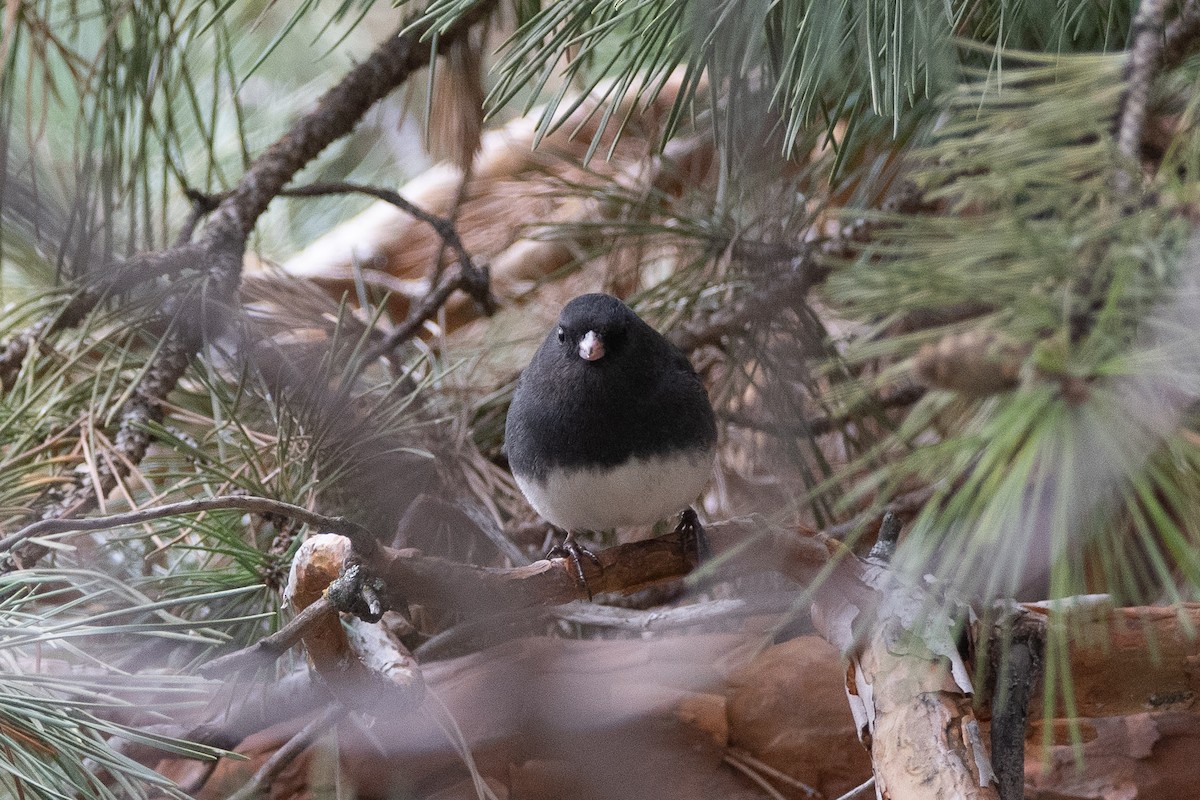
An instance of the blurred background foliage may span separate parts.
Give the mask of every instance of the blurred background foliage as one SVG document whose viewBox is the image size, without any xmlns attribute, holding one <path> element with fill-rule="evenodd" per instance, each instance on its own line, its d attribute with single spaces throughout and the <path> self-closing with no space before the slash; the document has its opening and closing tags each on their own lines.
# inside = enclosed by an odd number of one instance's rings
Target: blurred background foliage
<svg viewBox="0 0 1200 800">
<path fill-rule="evenodd" d="M 581 170 L 600 166 L 668 84 L 678 88 L 648 147 L 694 137 L 714 144 L 713 169 L 678 191 L 631 189 L 617 181 L 560 179 L 555 191 L 608 208 L 604 218 L 529 222 L 537 239 L 572 241 L 576 257 L 495 318 L 409 345 L 389 366 L 363 360 L 374 322 L 396 322 L 380 296 L 320 301 L 300 287 L 293 303 L 312 303 L 329 328 L 299 364 L 316 390 L 285 389 L 230 337 L 215 336 L 172 396 L 151 452 L 104 502 L 104 512 L 240 491 L 334 512 L 378 505 L 389 537 L 410 498 L 430 489 L 473 511 L 492 543 L 441 542 L 445 554 L 482 561 L 535 557 L 542 543 L 512 533 L 531 518 L 506 474 L 498 436 L 513 379 L 567 291 L 622 286 L 637 311 L 666 331 L 686 331 L 731 309 L 750 309 L 740 324 L 690 348 L 722 418 L 722 463 L 705 507 L 711 517 L 754 511 L 832 531 L 856 548 L 867 547 L 883 508 L 900 509 L 909 523 L 897 566 L 945 578 L 956 592 L 983 599 L 1109 592 L 1123 604 L 1195 599 L 1200 582 L 1194 522 L 1200 515 L 1195 401 L 1200 384 L 1191 234 L 1199 150 L 1195 59 L 1173 64 L 1155 84 L 1139 163 L 1121 159 L 1114 141 L 1136 2 L 992 0 L 505 0 L 479 50 L 490 125 L 530 113 L 547 137 L 590 96 L 595 102 Z M 221 193 L 332 84 L 411 13 L 447 26 L 480 0 L 276 4 L 257 0 L 130 3 L 42 0 L 6 5 L 0 79 L 0 221 L 0 342 L 26 328 L 115 258 L 169 245 L 190 211 L 186 190 Z M 156 779 L 99 745 L 125 699 L 104 689 L 71 688 L 31 666 L 35 646 L 105 677 L 152 664 L 185 672 L 216 649 L 249 643 L 277 625 L 278 591 L 303 530 L 285 520 L 222 512 L 55 541 L 45 569 L 0 577 L 0 656 L 7 661 L 0 743 L 23 754 L 0 779 L 47 798 L 93 757 L 132 794 L 146 793 Z M 0 523 L 8 533 L 42 514 L 109 457 L 113 420 L 150 359 L 178 286 L 165 281 L 109 303 L 29 357 L 0 402 Z M 301 182 L 349 179 L 397 187 L 432 164 L 423 123 L 434 113 L 430 78 L 387 100 L 300 176 Z M 254 230 L 255 261 L 278 262 L 368 206 L 362 198 L 278 199 Z M 136 671 L 145 716 L 200 701 L 198 683 Z M 327 413 L 331 402 L 372 423 L 351 435 Z M 384 464 L 395 498 L 368 500 Z M 1119 172 L 1137 175 L 1131 198 L 1113 192 Z"/>
</svg>

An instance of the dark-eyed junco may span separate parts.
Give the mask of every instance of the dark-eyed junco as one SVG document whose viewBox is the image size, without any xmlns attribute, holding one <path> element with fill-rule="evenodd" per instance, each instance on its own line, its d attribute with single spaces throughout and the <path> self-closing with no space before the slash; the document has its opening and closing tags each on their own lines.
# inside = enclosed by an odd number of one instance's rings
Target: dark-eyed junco
<svg viewBox="0 0 1200 800">
<path fill-rule="evenodd" d="M 685 508 L 684 529 L 698 525 L 690 506 L 711 476 L 717 435 L 713 411 L 702 383 L 685 356 L 616 297 L 588 293 L 571 300 L 521 376 L 506 420 L 505 447 L 515 480 L 532 506 L 542 517 L 568 534 L 562 547 L 554 549 L 572 559 L 578 579 L 585 584 L 579 556 L 596 557 L 575 543 L 574 533 L 653 523 Z"/>
</svg>

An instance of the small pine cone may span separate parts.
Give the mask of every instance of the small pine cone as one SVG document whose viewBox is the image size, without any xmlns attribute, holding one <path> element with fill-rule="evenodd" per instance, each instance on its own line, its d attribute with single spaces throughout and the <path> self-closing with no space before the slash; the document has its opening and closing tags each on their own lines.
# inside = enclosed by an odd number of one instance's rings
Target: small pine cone
<svg viewBox="0 0 1200 800">
<path fill-rule="evenodd" d="M 1030 353 L 1029 346 L 1009 340 L 995 331 L 981 329 L 947 336 L 937 342 L 923 347 L 914 359 L 914 370 L 918 378 L 928 386 L 957 392 L 969 396 L 980 397 L 1007 391 L 1018 387 L 1021 368 Z"/>
</svg>

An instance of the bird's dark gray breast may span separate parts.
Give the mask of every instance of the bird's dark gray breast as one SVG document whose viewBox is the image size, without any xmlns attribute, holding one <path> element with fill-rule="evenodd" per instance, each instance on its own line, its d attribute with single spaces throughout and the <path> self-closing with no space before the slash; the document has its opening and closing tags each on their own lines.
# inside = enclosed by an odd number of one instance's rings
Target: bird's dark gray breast
<svg viewBox="0 0 1200 800">
<path fill-rule="evenodd" d="M 704 387 L 684 356 L 663 341 L 661 351 L 626 353 L 621 359 L 601 365 L 584 362 L 554 347 L 549 339 L 520 379 L 506 422 L 505 446 L 513 472 L 542 481 L 552 469 L 615 467 L 633 457 L 643 458 L 711 449 L 716 440 L 715 420 Z"/>
</svg>

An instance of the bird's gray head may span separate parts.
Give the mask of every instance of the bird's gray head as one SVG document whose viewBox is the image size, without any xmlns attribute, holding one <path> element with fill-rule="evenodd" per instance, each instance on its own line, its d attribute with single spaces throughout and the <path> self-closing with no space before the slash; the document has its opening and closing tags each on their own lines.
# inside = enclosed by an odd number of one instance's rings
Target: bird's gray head
<svg viewBox="0 0 1200 800">
<path fill-rule="evenodd" d="M 566 353 L 595 364 L 610 360 L 624 349 L 629 328 L 639 320 L 636 316 L 621 300 L 606 294 L 594 293 L 579 296 L 570 301 L 561 312 L 556 329 L 551 334 Z"/>
</svg>

